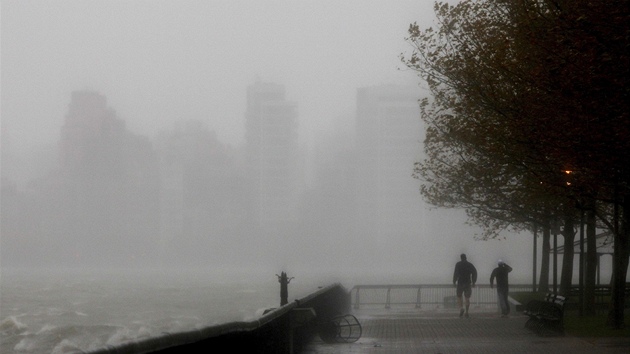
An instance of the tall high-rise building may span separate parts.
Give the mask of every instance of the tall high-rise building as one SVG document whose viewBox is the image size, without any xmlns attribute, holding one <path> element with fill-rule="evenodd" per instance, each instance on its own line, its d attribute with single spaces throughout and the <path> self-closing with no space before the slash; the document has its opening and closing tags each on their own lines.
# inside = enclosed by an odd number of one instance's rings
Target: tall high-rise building
<svg viewBox="0 0 630 354">
<path fill-rule="evenodd" d="M 118 118 L 113 110 L 108 106 L 106 97 L 98 92 L 84 90 L 73 92 L 64 124 L 61 129 L 60 150 L 60 162 L 62 171 L 70 176 L 77 173 L 92 173 L 96 174 L 109 173 L 116 173 L 112 165 L 121 160 L 112 158 L 105 155 L 121 154 L 122 148 L 122 140 L 126 133 L 124 121 Z M 105 162 L 110 162 L 111 166 L 105 166 Z"/>
<path fill-rule="evenodd" d="M 422 149 L 423 135 L 423 126 L 420 118 L 418 101 L 420 94 L 417 88 L 393 85 L 376 86 L 360 88 L 357 93 L 356 142 L 357 146 L 359 177 L 357 198 L 359 223 L 370 234 L 368 239 L 374 240 L 376 246 L 382 246 L 395 236 L 408 237 L 418 233 L 423 220 L 424 206 L 419 191 L 419 182 L 412 177 L 415 162 L 419 160 Z"/>
<path fill-rule="evenodd" d="M 234 169 L 232 150 L 220 142 L 215 132 L 209 129 L 208 125 L 199 120 L 178 121 L 171 129 L 160 132 L 156 140 L 156 149 L 159 157 L 161 182 L 160 187 L 160 229 L 161 233 L 160 250 L 166 258 L 184 255 L 188 261 L 195 262 L 216 261 L 215 253 L 219 244 L 224 244 L 235 238 L 228 230 L 240 219 L 238 213 L 242 211 L 242 187 Z"/>
<path fill-rule="evenodd" d="M 106 97 L 98 92 L 83 90 L 73 92 L 59 140 L 59 184 L 51 201 L 50 216 L 46 218 L 51 221 L 50 230 L 58 229 L 59 237 L 76 249 L 73 256 L 85 262 L 108 262 L 112 260 L 134 262 L 138 259 L 148 257 L 148 250 L 154 245 L 158 231 L 159 179 L 157 159 L 151 143 L 148 138 L 134 134 L 126 129 L 125 124 L 108 105 Z"/>
<path fill-rule="evenodd" d="M 258 82 L 247 87 L 246 135 L 246 152 L 252 200 L 250 207 L 251 216 L 262 225 L 275 224 L 295 220 L 299 185 L 298 140 L 297 105 L 293 102 L 287 101 L 285 97 L 285 89 L 283 85 L 272 83 Z"/>
</svg>

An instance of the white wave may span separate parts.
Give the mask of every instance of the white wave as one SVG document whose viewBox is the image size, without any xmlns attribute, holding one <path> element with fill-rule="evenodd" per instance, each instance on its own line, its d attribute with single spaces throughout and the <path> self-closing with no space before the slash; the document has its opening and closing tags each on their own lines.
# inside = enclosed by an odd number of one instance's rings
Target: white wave
<svg viewBox="0 0 630 354">
<path fill-rule="evenodd" d="M 40 334 L 51 331 L 57 328 L 57 326 L 48 324 L 44 325 L 36 334 Z"/>
<path fill-rule="evenodd" d="M 264 308 L 260 308 L 256 310 L 253 317 L 250 315 L 248 318 L 246 315 L 246 318 L 253 319 L 261 317 L 268 312 L 277 309 L 274 307 L 266 307 Z"/>
<path fill-rule="evenodd" d="M 127 328 L 123 328 L 119 329 L 107 340 L 106 345 L 110 345 L 114 346 L 130 341 L 134 339 L 134 335 L 133 337 L 130 332 Z"/>
<path fill-rule="evenodd" d="M 81 348 L 79 348 L 76 344 L 69 340 L 65 339 L 58 344 L 54 347 L 51 353 L 52 354 L 60 354 L 79 353 L 83 352 Z"/>
<path fill-rule="evenodd" d="M 143 338 L 148 338 L 153 336 L 153 334 L 151 330 L 148 328 L 143 326 L 138 330 L 137 337 L 138 339 Z"/>
<path fill-rule="evenodd" d="M 138 281 L 121 281 L 117 278 L 104 278 L 92 283 L 85 281 L 77 282 L 75 278 L 71 279 L 80 289 L 56 285 L 42 292 L 42 284 L 50 283 L 49 278 L 12 278 L 8 288 L 7 298 L 3 298 L 2 310 L 7 310 L 7 314 L 0 317 L 0 353 L 49 354 L 54 350 L 58 353 L 77 351 L 77 346 L 83 350 L 95 350 L 109 345 L 116 346 L 132 341 L 158 336 L 164 332 L 177 333 L 229 322 L 252 319 L 256 310 L 264 308 L 276 298 L 276 286 L 270 293 L 251 286 L 235 286 L 231 284 L 209 284 L 207 279 L 173 283 L 161 278 L 155 280 L 142 278 Z M 175 289 L 173 295 L 169 292 L 171 288 Z M 21 316 L 23 309 L 29 310 Z M 244 292 L 238 292 L 244 287 Z"/>
<path fill-rule="evenodd" d="M 24 338 L 19 342 L 17 343 L 13 349 L 16 352 L 32 352 L 36 350 L 37 348 L 37 343 L 33 340 L 27 337 L 28 338 Z"/>
<path fill-rule="evenodd" d="M 52 316 L 59 316 L 63 314 L 64 312 L 64 311 L 58 308 L 53 307 L 47 309 L 47 315 Z"/>
<path fill-rule="evenodd" d="M 23 332 L 27 329 L 27 325 L 19 321 L 16 316 L 10 316 L 1 322 L 0 323 L 0 332 L 8 334 L 14 334 Z"/>
</svg>

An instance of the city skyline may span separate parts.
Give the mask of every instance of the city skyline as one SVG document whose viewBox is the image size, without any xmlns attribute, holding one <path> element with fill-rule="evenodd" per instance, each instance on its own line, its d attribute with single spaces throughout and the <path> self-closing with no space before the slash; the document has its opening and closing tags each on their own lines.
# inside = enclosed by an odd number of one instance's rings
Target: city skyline
<svg viewBox="0 0 630 354">
<path fill-rule="evenodd" d="M 403 0 L 389 3 L 351 0 L 341 3 L 322 1 L 302 3 L 291 1 L 209 1 L 155 2 L 152 6 L 139 2 L 90 1 L 89 5 L 73 0 L 53 4 L 43 1 L 25 2 L 8 0 L 2 2 L 2 124 L 8 131 L 14 151 L 23 152 L 54 142 L 72 91 L 86 89 L 102 92 L 132 132 L 150 137 L 171 126 L 174 120 L 195 119 L 207 122 L 222 140 L 232 145 L 244 143 L 245 88 L 256 80 L 281 83 L 286 86 L 289 100 L 300 102 L 301 134 L 304 144 L 310 145 L 328 131 L 336 129 L 343 117 L 352 114 L 356 87 L 402 82 L 416 84 L 416 75 L 405 70 L 398 56 L 410 48 L 405 41 L 409 24 L 419 19 L 430 24 L 433 13 L 432 3 Z"/>
<path fill-rule="evenodd" d="M 56 163 L 58 144 L 63 134 L 64 124 L 61 120 L 52 134 L 53 140 L 34 145 L 25 151 L 15 135 L 11 124 L 2 124 L 2 148 L 4 160 L 4 166 L 3 176 L 24 188 L 28 181 L 44 176 Z M 305 134 L 304 125 L 299 112 L 301 101 L 291 100 L 296 106 L 298 129 L 297 134 L 299 146 L 306 151 L 309 166 L 327 140 L 338 134 L 344 134 L 348 135 L 347 139 L 354 143 L 356 124 L 356 113 L 357 95 L 360 90 L 378 89 L 384 87 L 398 87 L 417 92 L 417 100 L 421 99 L 421 88 L 404 82 L 398 83 L 377 84 L 355 88 L 355 95 L 352 99 L 351 110 L 337 117 L 336 126 L 329 129 L 318 131 L 319 139 L 309 141 L 309 134 Z M 216 130 L 207 119 L 201 118 L 183 117 L 172 121 L 167 125 L 151 134 L 145 134 L 135 130 L 128 122 L 134 118 L 120 116 L 119 111 L 111 102 L 107 94 L 101 91 L 92 89 L 77 89 L 70 92 L 66 100 L 66 108 L 71 107 L 73 95 L 80 92 L 93 92 L 104 97 L 112 113 L 121 124 L 132 133 L 144 137 L 154 143 L 161 134 L 189 121 L 198 121 L 213 132 L 221 143 L 236 149 L 247 147 L 247 132 L 245 127 L 241 132 L 237 139 L 240 143 L 234 144 Z M 285 85 L 281 83 L 256 80 L 243 88 L 243 113 L 240 118 L 244 127 L 246 126 L 246 107 L 247 87 L 254 85 L 280 85 L 286 90 Z M 24 164 L 24 160 L 35 160 L 34 166 L 28 166 Z M 287 92 L 285 97 L 292 97 L 291 92 Z M 310 181 L 312 176 L 308 175 L 305 180 Z M 68 114 L 67 110 L 62 114 L 64 118 Z M 421 120 L 418 114 L 417 120 L 420 125 Z M 420 134 L 417 141 L 422 139 Z M 307 166 L 305 170 L 310 170 Z"/>
<path fill-rule="evenodd" d="M 419 245 L 432 239 L 441 239 L 448 244 L 454 243 L 456 252 L 483 248 L 483 244 L 475 243 L 464 216 L 456 211 L 429 211 L 422 201 L 417 188 L 420 183 L 411 177 L 412 164 L 422 146 L 412 132 L 419 128 L 414 96 L 407 86 L 380 85 L 357 89 L 357 97 L 365 97 L 354 104 L 357 121 L 373 121 L 380 130 L 368 129 L 387 138 L 388 143 L 369 146 L 374 133 L 360 133 L 360 123 L 348 131 L 337 131 L 337 136 L 325 142 L 312 154 L 311 177 L 301 176 L 305 189 L 295 196 L 299 199 L 294 207 L 297 219 L 287 219 L 275 226 L 254 221 L 246 211 L 253 205 L 247 181 L 246 146 L 233 147 L 226 144 L 202 121 L 191 120 L 177 124 L 148 141 L 160 162 L 159 233 L 142 234 L 136 246 L 148 242 L 154 251 L 144 250 L 146 254 L 165 258 L 163 265 L 186 266 L 218 264 L 226 266 L 239 260 L 247 264 L 263 255 L 281 265 L 309 268 L 314 255 L 306 257 L 301 253 L 284 253 L 285 249 L 300 250 L 316 249 L 323 253 L 315 259 L 326 259 L 324 267 L 357 271 L 361 268 L 383 271 L 407 266 L 410 272 L 432 253 L 429 248 L 419 251 Z M 101 97 L 95 101 L 103 118 L 111 120 L 106 112 L 116 112 L 104 96 L 92 91 L 78 91 L 73 97 Z M 402 155 L 383 165 L 368 162 L 370 154 L 380 155 L 379 149 L 389 155 L 392 148 Z M 285 96 L 283 85 L 262 84 L 280 88 L 280 102 Z M 378 188 L 371 175 L 382 181 L 390 181 Z M 4 250 L 11 249 L 11 242 L 5 237 Z M 359 239 L 362 245 L 360 253 L 356 253 L 356 243 Z M 99 213 L 85 211 L 96 221 Z M 395 200 L 385 196 L 383 192 L 392 194 Z M 517 251 L 518 257 L 528 257 Z M 117 126 L 126 126 L 122 120 Z M 299 102 L 289 104 L 299 107 Z M 399 184 L 407 178 L 408 183 Z"/>
<path fill-rule="evenodd" d="M 422 97 L 425 89 L 413 71 L 406 70 L 398 55 L 412 49 L 405 40 L 410 24 L 416 22 L 422 27 L 430 27 L 434 20 L 433 1 L 402 0 L 389 2 L 363 0 L 299 2 L 285 0 L 263 1 L 188 1 L 122 2 L 100 1 L 28 2 L 9 0 L 2 2 L 2 173 L 13 180 L 21 192 L 29 189 L 27 179 L 44 177 L 57 163 L 57 144 L 72 92 L 87 89 L 104 95 L 118 118 L 124 121 L 126 130 L 154 143 L 161 132 L 173 132 L 165 141 L 178 142 L 175 121 L 198 121 L 209 130 L 192 127 L 208 145 L 221 147 L 228 158 L 239 155 L 245 141 L 246 87 L 257 81 L 281 83 L 286 89 L 286 101 L 297 102 L 299 146 L 307 151 L 304 176 L 308 201 L 298 207 L 310 218 L 301 229 L 283 230 L 283 237 L 273 230 L 259 234 L 261 243 L 251 244 L 246 224 L 217 222 L 224 217 L 237 219 L 238 212 L 216 213 L 216 219 L 206 220 L 191 213 L 187 227 L 200 235 L 208 225 L 221 225 L 221 231 L 247 235 L 231 249 L 206 244 L 198 248 L 200 260 L 205 246 L 228 260 L 230 252 L 242 252 L 237 246 L 253 250 L 242 257 L 274 268 L 312 265 L 300 261 L 301 254 L 292 254 L 286 250 L 297 250 L 311 257 L 330 249 L 325 266 L 332 268 L 356 268 L 368 273 L 387 270 L 414 273 L 430 259 L 436 267 L 446 268 L 461 252 L 485 254 L 484 260 L 520 258 L 528 265 L 531 257 L 513 251 L 509 244 L 530 245 L 532 237 L 507 235 L 511 242 L 475 242 L 476 227 L 464 225 L 466 217 L 462 210 L 430 210 L 425 216 L 438 224 L 420 226 L 421 237 L 395 237 L 384 263 L 371 262 L 361 243 L 362 231 L 360 222 L 343 223 L 352 203 L 342 203 L 332 197 L 352 198 L 350 191 L 359 175 L 352 166 L 357 162 L 355 122 L 358 88 L 397 84 L 414 87 Z M 196 207 L 209 209 L 213 205 L 205 202 L 214 193 L 224 199 L 221 190 L 193 192 Z M 195 180 L 218 172 L 211 169 L 196 169 Z M 227 177 L 229 187 L 239 191 L 240 179 Z M 310 237 L 316 230 L 327 235 L 329 240 Z M 408 197 L 422 199 L 415 189 Z M 177 245 L 192 248 L 196 240 L 192 237 L 189 245 Z M 16 164 L 30 162 L 16 171 Z M 404 172 L 412 184 L 411 173 Z M 257 254 L 256 248 L 269 252 Z M 316 216 L 327 216 L 326 222 Z"/>
<path fill-rule="evenodd" d="M 291 223 L 297 216 L 287 217 L 281 214 L 295 214 L 306 188 L 316 188 L 324 177 L 321 166 L 333 164 L 353 171 L 359 166 L 354 162 L 339 160 L 336 155 L 345 150 L 364 151 L 360 156 L 386 149 L 393 143 L 406 158 L 404 163 L 395 163 L 389 177 L 394 183 L 404 179 L 412 181 L 410 171 L 414 156 L 419 156 L 420 142 L 414 139 L 407 139 L 401 144 L 392 140 L 373 149 L 369 147 L 371 134 L 357 133 L 360 129 L 357 125 L 344 132 L 337 131 L 337 139 L 348 140 L 337 146 L 324 146 L 329 152 L 327 157 L 315 156 L 298 143 L 299 102 L 286 101 L 285 85 L 258 81 L 249 86 L 245 92 L 250 103 L 247 112 L 242 118 L 248 128 L 243 146 L 228 146 L 204 121 L 191 119 L 182 121 L 152 137 L 146 137 L 129 130 L 125 120 L 120 118 L 106 96 L 97 91 L 77 90 L 72 93 L 63 124 L 59 128 L 59 136 L 54 149 L 48 152 L 55 160 L 42 169 L 42 174 L 26 181 L 25 185 L 16 185 L 18 191 L 42 193 L 44 189 L 57 185 L 68 188 L 68 197 L 73 198 L 87 193 L 98 199 L 107 198 L 106 194 L 88 192 L 84 183 L 127 183 L 122 180 L 127 159 L 155 155 L 155 161 L 146 166 L 147 162 L 139 161 L 130 164 L 156 170 L 159 161 L 160 198 L 171 206 L 161 212 L 162 227 L 169 228 L 173 224 L 192 223 L 172 208 L 183 208 L 182 195 L 199 195 L 205 184 L 213 184 L 217 173 L 203 170 L 208 163 L 224 165 L 221 169 L 232 169 L 236 171 L 222 173 L 246 173 L 237 164 L 246 163 L 253 172 L 242 187 L 260 199 L 253 203 L 245 203 L 239 207 L 249 210 L 247 216 L 263 225 L 265 220 Z M 357 95 L 366 90 L 374 93 L 375 102 L 356 102 L 356 118 L 359 122 L 370 108 L 366 103 L 381 106 L 379 95 L 392 95 L 406 107 L 402 129 L 406 135 L 421 131 L 416 99 L 408 86 L 381 85 L 357 89 Z M 16 183 L 10 177 L 13 166 L 27 161 L 13 161 L 10 151 L 5 151 L 3 186 Z M 194 190 L 189 192 L 181 185 L 191 169 L 198 170 Z M 391 118 L 381 108 L 371 119 L 378 127 Z M 421 203 L 415 187 L 405 192 L 412 193 L 408 197 Z M 342 178 L 359 178 L 356 172 L 346 173 Z M 312 176 L 306 176 L 306 164 L 312 165 Z M 345 185 L 351 194 L 356 194 L 355 185 Z M 399 119 L 393 116 L 394 127 L 401 127 Z M 368 189 L 374 187 L 367 183 L 361 193 L 369 193 Z M 391 104 L 386 97 L 384 108 L 388 110 Z M 147 175 L 147 172 L 132 172 L 131 175 Z M 268 216 L 260 218 L 259 212 L 263 212 Z M 155 183 L 146 180 L 147 187 Z M 381 195 L 376 203 L 384 202 Z M 353 214 L 349 224 L 355 223 Z M 225 156 L 217 160 L 218 153 Z M 358 202 L 353 195 L 352 204 Z M 161 238 L 174 239 L 172 235 Z M 307 184 L 310 179 L 315 187 Z M 404 129 L 411 125 L 415 129 Z"/>
</svg>

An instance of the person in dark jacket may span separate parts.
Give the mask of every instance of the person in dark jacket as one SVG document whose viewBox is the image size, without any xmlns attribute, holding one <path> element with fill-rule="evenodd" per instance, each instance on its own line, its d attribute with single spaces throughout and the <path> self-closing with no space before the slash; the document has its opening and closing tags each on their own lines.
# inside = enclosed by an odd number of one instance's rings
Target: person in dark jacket
<svg viewBox="0 0 630 354">
<path fill-rule="evenodd" d="M 473 264 L 467 261 L 467 258 L 465 254 L 460 255 L 461 260 L 456 263 L 453 278 L 453 283 L 456 287 L 457 300 L 460 311 L 460 317 L 464 316 L 469 317 L 468 313 L 470 304 L 470 299 L 472 292 L 472 287 L 474 287 L 477 280 L 477 271 Z M 463 300 L 462 295 L 465 297 L 465 310 Z"/>
<path fill-rule="evenodd" d="M 508 301 L 508 295 L 509 287 L 508 274 L 512 271 L 511 267 L 501 260 L 498 261 L 498 266 L 492 271 L 490 279 L 490 285 L 492 289 L 496 277 L 497 290 L 497 294 L 501 311 L 502 317 L 507 317 L 510 311 L 510 307 Z"/>
</svg>

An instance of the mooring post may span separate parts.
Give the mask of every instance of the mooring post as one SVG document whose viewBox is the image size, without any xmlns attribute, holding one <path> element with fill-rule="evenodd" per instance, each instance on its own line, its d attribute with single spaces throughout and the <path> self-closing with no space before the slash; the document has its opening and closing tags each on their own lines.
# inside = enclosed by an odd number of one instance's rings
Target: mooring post
<svg viewBox="0 0 630 354">
<path fill-rule="evenodd" d="M 280 284 L 280 295 L 281 299 L 280 306 L 285 306 L 288 302 L 288 285 L 293 278 L 293 277 L 289 278 L 286 273 L 287 272 L 281 272 L 281 275 L 276 275 Z"/>
</svg>

